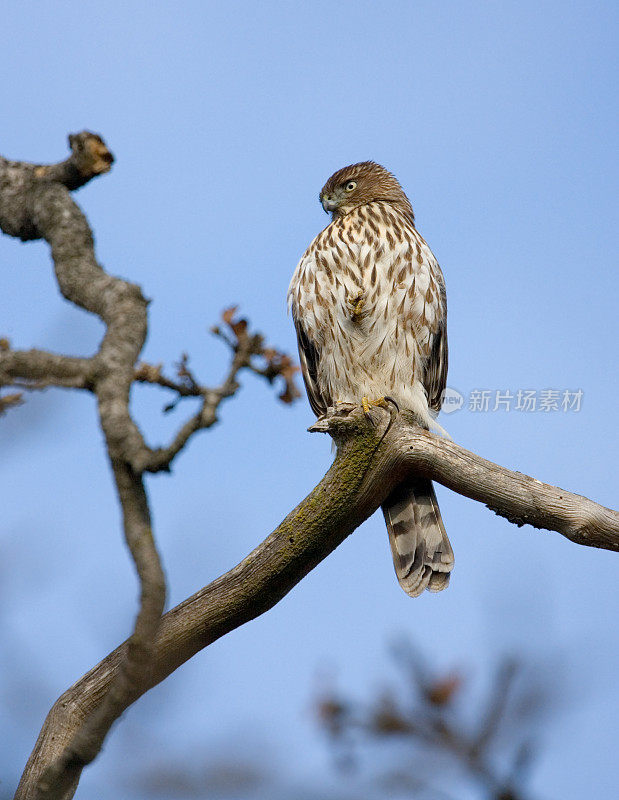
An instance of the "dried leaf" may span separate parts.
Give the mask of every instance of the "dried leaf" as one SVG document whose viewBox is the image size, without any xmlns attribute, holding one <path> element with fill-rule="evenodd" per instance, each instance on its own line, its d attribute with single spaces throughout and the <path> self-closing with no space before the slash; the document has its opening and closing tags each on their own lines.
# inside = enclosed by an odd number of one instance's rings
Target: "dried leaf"
<svg viewBox="0 0 619 800">
<path fill-rule="evenodd" d="M 337 737 L 343 732 L 349 712 L 349 706 L 335 696 L 326 696 L 317 702 L 316 708 L 318 719 L 330 735 Z"/>
<path fill-rule="evenodd" d="M 232 321 L 237 310 L 239 306 L 232 306 L 222 311 L 222 319 L 227 325 L 231 325 Z"/>
<path fill-rule="evenodd" d="M 385 735 L 402 734 L 408 734 L 412 733 L 414 729 L 412 725 L 399 711 L 393 699 L 388 696 L 382 696 L 370 719 L 370 728 L 376 733 Z"/>
<path fill-rule="evenodd" d="M 463 684 L 463 679 L 458 673 L 452 674 L 436 681 L 429 686 L 427 690 L 427 699 L 432 705 L 439 706 L 447 705 L 452 700 Z"/>
<path fill-rule="evenodd" d="M 234 322 L 229 323 L 230 327 L 239 339 L 243 336 L 245 336 L 247 331 L 248 323 L 246 319 L 241 319 Z"/>
</svg>

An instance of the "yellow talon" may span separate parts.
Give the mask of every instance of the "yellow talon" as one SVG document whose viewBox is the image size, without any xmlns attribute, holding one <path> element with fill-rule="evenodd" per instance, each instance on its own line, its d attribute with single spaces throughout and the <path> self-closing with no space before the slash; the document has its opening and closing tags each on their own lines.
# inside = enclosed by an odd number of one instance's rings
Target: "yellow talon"
<svg viewBox="0 0 619 800">
<path fill-rule="evenodd" d="M 364 295 L 361 290 L 355 297 L 350 297 L 346 300 L 351 310 L 351 319 L 356 320 L 360 315 L 365 303 Z"/>
<path fill-rule="evenodd" d="M 378 398 L 374 400 L 370 400 L 367 396 L 362 396 L 362 406 L 365 414 L 368 414 L 371 407 L 386 407 L 386 402 L 384 396 Z"/>
</svg>

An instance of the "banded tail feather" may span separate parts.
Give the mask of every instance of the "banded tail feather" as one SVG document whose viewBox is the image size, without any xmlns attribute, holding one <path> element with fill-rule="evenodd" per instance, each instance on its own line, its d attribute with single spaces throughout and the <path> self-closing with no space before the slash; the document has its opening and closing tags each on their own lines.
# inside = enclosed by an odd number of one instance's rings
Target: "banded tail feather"
<svg viewBox="0 0 619 800">
<path fill-rule="evenodd" d="M 432 481 L 422 478 L 415 478 L 399 485 L 386 500 L 382 507 L 387 527 L 396 575 L 403 590 L 412 597 L 420 595 L 426 588 L 431 591 L 440 591 L 447 587 L 454 562 L 454 554 L 443 524 Z"/>
</svg>

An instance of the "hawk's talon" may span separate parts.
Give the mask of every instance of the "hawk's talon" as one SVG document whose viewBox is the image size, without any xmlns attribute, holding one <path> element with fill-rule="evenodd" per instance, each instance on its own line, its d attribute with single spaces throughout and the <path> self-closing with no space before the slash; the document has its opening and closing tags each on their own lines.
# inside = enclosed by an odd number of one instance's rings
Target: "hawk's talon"
<svg viewBox="0 0 619 800">
<path fill-rule="evenodd" d="M 390 400 L 395 403 L 391 398 L 382 397 L 372 400 L 367 397 L 363 395 L 361 403 L 364 413 L 364 414 L 369 421 L 372 421 L 370 413 L 370 409 L 373 407 L 380 407 L 389 410 L 386 400 Z"/>
<path fill-rule="evenodd" d="M 395 399 L 390 396 L 384 396 L 383 400 L 393 404 L 393 405 L 398 413 L 400 412 L 400 408 L 398 403 L 397 403 Z"/>
<path fill-rule="evenodd" d="M 351 318 L 354 320 L 358 319 L 365 304 L 364 292 L 360 290 L 355 297 L 347 297 L 346 301 L 351 311 Z"/>
</svg>

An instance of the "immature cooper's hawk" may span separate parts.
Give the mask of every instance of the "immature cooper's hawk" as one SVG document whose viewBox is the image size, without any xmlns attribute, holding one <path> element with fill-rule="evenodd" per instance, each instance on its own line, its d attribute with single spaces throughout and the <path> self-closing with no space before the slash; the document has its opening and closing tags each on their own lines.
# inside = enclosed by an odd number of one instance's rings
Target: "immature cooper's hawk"
<svg viewBox="0 0 619 800">
<path fill-rule="evenodd" d="M 447 371 L 446 296 L 442 271 L 428 246 L 415 229 L 413 208 L 394 175 L 374 162 L 365 162 L 343 168 L 330 177 L 319 195 L 325 211 L 332 213 L 332 221 L 311 243 L 295 270 L 288 294 L 297 333 L 301 365 L 310 404 L 317 417 L 339 402 L 368 405 L 387 396 L 394 399 L 401 409 L 411 410 L 424 427 L 437 428 L 434 418 L 440 409 Z M 425 589 L 436 591 L 446 588 L 455 559 L 442 520 L 431 481 L 414 477 L 395 489 L 383 506 L 396 573 L 401 586 L 410 596 L 417 596 Z"/>
</svg>

